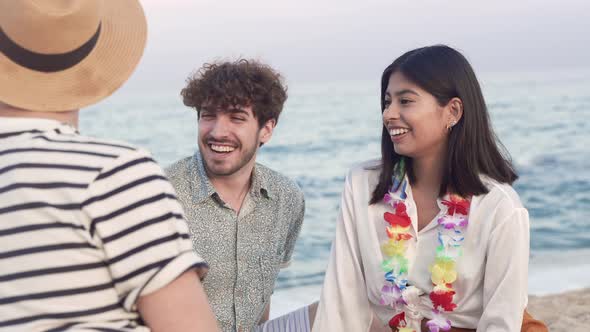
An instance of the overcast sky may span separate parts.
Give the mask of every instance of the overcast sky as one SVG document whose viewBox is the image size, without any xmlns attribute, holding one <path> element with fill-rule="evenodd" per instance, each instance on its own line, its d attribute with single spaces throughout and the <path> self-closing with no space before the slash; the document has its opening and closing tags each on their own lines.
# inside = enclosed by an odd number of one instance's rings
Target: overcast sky
<svg viewBox="0 0 590 332">
<path fill-rule="evenodd" d="M 215 0 L 142 0 L 148 18 L 149 30 L 148 46 L 140 67 L 132 81 L 132 87 L 149 80 L 152 87 L 161 84 L 181 85 L 187 75 L 205 62 L 221 58 L 254 57 L 270 63 L 285 75 L 289 83 L 343 80 L 375 79 L 389 63 L 404 52 L 413 48 L 436 43 L 444 43 L 462 50 L 478 72 L 506 72 L 585 68 L 590 68 L 590 2 L 583 0 L 548 1 L 544 0 L 498 0 L 494 1 L 464 0 L 418 0 L 408 1 L 386 0 L 253 0 L 236 1 Z"/>
</svg>

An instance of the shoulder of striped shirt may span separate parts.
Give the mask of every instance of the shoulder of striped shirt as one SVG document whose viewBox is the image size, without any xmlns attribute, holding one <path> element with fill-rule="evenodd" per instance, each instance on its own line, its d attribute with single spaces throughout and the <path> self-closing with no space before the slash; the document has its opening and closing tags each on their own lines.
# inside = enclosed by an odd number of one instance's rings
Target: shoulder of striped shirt
<svg viewBox="0 0 590 332">
<path fill-rule="evenodd" d="M 45 141 L 47 147 L 63 149 L 67 146 L 78 151 L 82 150 L 85 151 L 98 153 L 103 152 L 108 152 L 112 156 L 116 157 L 126 152 L 142 150 L 142 149 L 126 142 L 116 140 L 100 138 L 75 134 L 67 134 L 58 131 L 54 132 L 43 132 L 32 136 L 32 139 Z"/>
<path fill-rule="evenodd" d="M 116 164 L 121 161 L 115 161 L 117 160 L 131 158 L 144 158 L 155 162 L 150 151 L 142 147 L 136 146 L 130 143 L 122 141 L 88 136 L 77 135 L 75 136 L 58 136 L 57 140 L 64 141 L 77 142 L 84 146 L 86 150 L 92 151 L 92 147 L 98 147 L 97 151 L 104 151 L 105 148 L 108 149 L 108 153 L 112 155 L 112 162 L 108 162 L 107 164 Z"/>
<path fill-rule="evenodd" d="M 127 169 L 140 164 L 151 163 L 158 164 L 153 158 L 151 153 L 147 149 L 135 146 L 129 143 L 116 140 L 106 139 L 88 136 L 59 134 L 57 135 L 46 135 L 43 139 L 47 141 L 54 147 L 64 144 L 68 144 L 72 151 L 85 151 L 86 154 L 106 156 L 102 161 L 96 160 L 94 166 L 99 169 L 98 176 L 94 181 L 102 179 L 114 174 L 122 170 Z"/>
<path fill-rule="evenodd" d="M 116 150 L 125 151 L 135 151 L 143 149 L 128 142 L 117 140 L 105 138 L 100 138 L 91 136 L 77 135 L 75 136 L 56 136 L 61 140 L 65 141 L 69 140 L 76 141 L 82 144 L 86 143 L 89 145 L 94 145 L 99 146 L 110 147 Z"/>
</svg>

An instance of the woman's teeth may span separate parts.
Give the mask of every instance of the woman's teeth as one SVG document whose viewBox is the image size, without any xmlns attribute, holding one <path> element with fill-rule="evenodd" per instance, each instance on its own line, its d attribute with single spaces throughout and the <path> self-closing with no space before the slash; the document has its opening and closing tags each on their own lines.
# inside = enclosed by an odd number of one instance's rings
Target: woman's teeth
<svg viewBox="0 0 590 332">
<path fill-rule="evenodd" d="M 211 149 L 216 152 L 221 152 L 225 153 L 234 151 L 235 149 L 234 147 L 218 145 L 211 145 Z"/>
<path fill-rule="evenodd" d="M 391 136 L 395 136 L 407 133 L 410 130 L 406 129 L 399 128 L 395 129 L 391 129 L 389 132 Z"/>
</svg>

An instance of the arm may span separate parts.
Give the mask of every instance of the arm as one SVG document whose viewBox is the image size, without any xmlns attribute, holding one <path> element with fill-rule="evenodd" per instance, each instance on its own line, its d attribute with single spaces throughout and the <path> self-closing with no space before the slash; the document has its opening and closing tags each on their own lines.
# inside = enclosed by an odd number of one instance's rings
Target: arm
<svg viewBox="0 0 590 332">
<path fill-rule="evenodd" d="M 290 265 L 291 259 L 295 246 L 296 241 L 300 233 L 302 225 L 304 219 L 305 209 L 305 201 L 303 193 L 299 191 L 298 204 L 298 211 L 291 223 L 290 223 L 288 232 L 285 243 L 285 247 L 280 267 L 285 268 Z"/>
<path fill-rule="evenodd" d="M 350 174 L 347 178 L 342 198 L 340 211 L 337 222 L 336 236 L 332 246 L 330 258 L 324 281 L 318 309 L 313 327 L 313 332 L 334 331 L 346 331 L 365 332 L 370 329 L 372 314 L 369 304 L 365 280 L 362 268 L 363 264 L 361 258 L 359 245 L 357 236 L 356 223 L 353 204 L 353 193 L 351 184 Z"/>
<path fill-rule="evenodd" d="M 196 274 L 206 272 L 206 264 L 193 250 L 182 208 L 176 198 L 174 190 L 159 167 L 146 151 L 138 150 L 123 154 L 104 167 L 87 189 L 88 197 L 82 204 L 83 210 L 90 221 L 88 228 L 89 235 L 97 245 L 101 248 L 112 279 L 114 288 L 124 309 L 131 313 L 137 313 L 140 298 L 141 300 L 141 314 L 146 313 L 151 317 L 145 321 L 160 327 L 169 324 L 171 318 L 162 313 L 169 313 L 165 306 L 189 313 L 177 323 L 183 326 L 193 323 L 194 317 L 199 318 L 199 324 L 194 327 L 211 325 L 211 313 Z M 159 310 L 159 316 L 153 315 Z"/>
<path fill-rule="evenodd" d="M 526 306 L 528 297 L 529 224 L 528 213 L 525 208 L 517 208 L 493 230 L 488 243 L 486 268 L 484 280 L 483 303 L 483 313 L 476 330 L 489 332 L 498 331 L 520 331 L 523 318 L 523 312 Z"/>
<path fill-rule="evenodd" d="M 194 271 L 187 271 L 168 285 L 151 294 L 140 297 L 137 304 L 138 310 L 145 323 L 149 326 L 152 332 L 157 332 L 218 331 L 215 319 L 208 304 L 206 296 L 197 275 Z M 194 294 L 188 297 L 187 294 Z"/>
</svg>

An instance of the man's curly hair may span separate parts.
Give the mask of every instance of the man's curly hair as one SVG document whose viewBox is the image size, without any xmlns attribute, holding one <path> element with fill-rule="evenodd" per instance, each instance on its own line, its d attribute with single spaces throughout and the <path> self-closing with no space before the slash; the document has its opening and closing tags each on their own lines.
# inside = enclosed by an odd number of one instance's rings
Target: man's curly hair
<svg viewBox="0 0 590 332">
<path fill-rule="evenodd" d="M 199 114 L 203 107 L 215 109 L 226 109 L 233 106 L 251 106 L 261 128 L 268 120 L 273 119 L 277 122 L 287 96 L 287 90 L 283 83 L 283 77 L 269 66 L 255 60 L 240 59 L 234 62 L 207 63 L 187 80 L 187 84 L 181 93 L 185 105 L 196 109 Z"/>
</svg>

